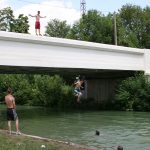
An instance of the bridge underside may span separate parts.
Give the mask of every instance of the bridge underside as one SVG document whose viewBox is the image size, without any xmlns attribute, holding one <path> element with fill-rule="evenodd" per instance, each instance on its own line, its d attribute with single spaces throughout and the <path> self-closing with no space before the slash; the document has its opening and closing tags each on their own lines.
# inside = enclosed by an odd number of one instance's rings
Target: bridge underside
<svg viewBox="0 0 150 150">
<path fill-rule="evenodd" d="M 112 70 L 94 69 L 90 69 L 72 68 L 57 68 L 39 67 L 29 67 L 23 66 L 25 67 L 19 66 L 0 66 L 0 74 L 33 74 L 48 74 L 53 75 L 58 74 L 64 76 L 74 76 L 72 77 L 79 75 L 84 76 L 88 79 L 92 79 L 111 78 L 122 78 L 131 76 L 135 74 L 135 71 L 130 71 L 116 70 Z"/>
</svg>

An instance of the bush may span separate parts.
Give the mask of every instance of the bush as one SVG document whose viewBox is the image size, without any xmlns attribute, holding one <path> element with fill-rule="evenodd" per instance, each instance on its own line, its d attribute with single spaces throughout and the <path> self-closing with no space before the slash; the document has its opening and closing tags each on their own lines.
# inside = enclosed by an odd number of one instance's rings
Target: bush
<svg viewBox="0 0 150 150">
<path fill-rule="evenodd" d="M 149 78 L 145 76 L 141 73 L 142 74 L 137 74 L 133 77 L 130 77 L 125 80 L 124 80 L 120 83 L 116 92 L 116 104 L 115 104 L 117 109 L 125 110 L 129 109 L 130 110 L 150 111 L 150 83 L 148 79 Z"/>
<path fill-rule="evenodd" d="M 14 92 L 13 94 L 15 97 L 16 103 L 22 105 L 32 105 L 37 106 L 56 107 L 63 108 L 70 107 L 72 108 L 74 104 L 74 99 L 72 86 L 66 85 L 65 81 L 61 77 L 57 75 L 53 76 L 47 75 L 28 75 L 20 74 L 16 75 L 12 74 L 1 74 L 0 77 L 0 91 L 1 101 L 4 101 L 4 98 L 6 94 L 7 88 L 10 87 L 12 88 Z"/>
</svg>

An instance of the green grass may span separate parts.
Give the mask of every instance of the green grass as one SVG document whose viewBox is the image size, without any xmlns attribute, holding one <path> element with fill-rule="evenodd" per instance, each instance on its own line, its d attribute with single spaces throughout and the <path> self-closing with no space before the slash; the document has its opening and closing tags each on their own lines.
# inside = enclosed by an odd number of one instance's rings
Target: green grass
<svg viewBox="0 0 150 150">
<path fill-rule="evenodd" d="M 14 135 L 10 135 L 3 131 L 0 131 L 0 149 L 3 150 L 78 150 L 76 149 L 81 150 L 84 148 L 78 148 L 80 147 L 77 148 L 70 146 L 69 145 L 56 142 L 50 141 L 41 140 L 28 137 Z M 41 145 L 45 145 L 45 148 L 41 148 Z"/>
</svg>

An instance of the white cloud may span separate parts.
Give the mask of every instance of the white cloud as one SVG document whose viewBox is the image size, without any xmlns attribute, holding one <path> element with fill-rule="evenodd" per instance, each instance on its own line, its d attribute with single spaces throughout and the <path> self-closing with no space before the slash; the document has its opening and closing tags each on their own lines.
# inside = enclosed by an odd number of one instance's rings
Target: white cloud
<svg viewBox="0 0 150 150">
<path fill-rule="evenodd" d="M 9 6 L 8 1 L 9 0 L 0 0 L 0 9 L 1 9 L 5 8 Z"/>
<path fill-rule="evenodd" d="M 23 7 L 16 10 L 14 10 L 14 13 L 17 18 L 19 14 L 29 15 L 28 14 L 36 15 L 38 10 L 41 12 L 41 16 L 46 16 L 46 18 L 41 18 L 41 33 L 43 34 L 45 30 L 45 27 L 50 20 L 56 18 L 60 20 L 66 20 L 68 24 L 72 25 L 74 22 L 80 18 L 80 11 L 73 8 L 71 1 L 59 0 L 45 0 L 45 1 L 39 4 L 30 4 L 26 5 Z M 35 18 L 29 17 L 29 23 L 30 27 L 29 31 L 31 34 L 35 34 L 34 27 L 35 22 Z"/>
</svg>

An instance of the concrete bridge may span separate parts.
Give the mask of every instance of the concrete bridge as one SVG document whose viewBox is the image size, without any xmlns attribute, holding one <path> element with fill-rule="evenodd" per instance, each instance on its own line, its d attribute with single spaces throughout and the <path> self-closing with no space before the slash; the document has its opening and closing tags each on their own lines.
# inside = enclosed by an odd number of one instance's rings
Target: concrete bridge
<svg viewBox="0 0 150 150">
<path fill-rule="evenodd" d="M 132 75 L 135 71 L 142 71 L 149 76 L 150 72 L 150 50 L 146 49 L 141 49 L 110 45 L 89 42 L 73 40 L 57 38 L 38 36 L 34 36 L 26 34 L 13 33 L 9 32 L 4 32 L 0 31 L 0 73 L 43 73 L 58 74 L 74 76 L 79 74 L 86 76 L 87 80 L 87 84 L 86 97 L 92 97 L 96 99 L 105 100 L 112 96 L 114 92 L 115 82 L 116 79 Z"/>
</svg>

